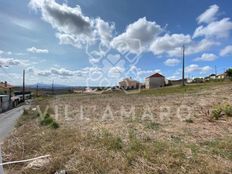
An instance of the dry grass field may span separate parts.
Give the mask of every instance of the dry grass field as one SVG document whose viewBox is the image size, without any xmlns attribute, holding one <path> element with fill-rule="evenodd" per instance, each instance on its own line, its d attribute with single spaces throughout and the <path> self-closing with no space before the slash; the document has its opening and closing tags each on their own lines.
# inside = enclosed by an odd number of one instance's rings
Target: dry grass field
<svg viewBox="0 0 232 174">
<path fill-rule="evenodd" d="M 38 109 L 28 110 L 24 114 L 18 121 L 17 127 L 10 137 L 6 140 L 3 150 L 3 157 L 4 161 L 11 161 L 32 158 L 43 155 L 52 155 L 44 164 L 37 168 L 32 166 L 27 163 L 5 166 L 9 173 L 28 174 L 53 174 L 57 171 L 62 170 L 66 170 L 68 174 L 85 173 L 109 173 L 113 174 L 120 173 L 138 174 L 143 173 L 156 173 L 165 174 L 173 173 L 186 174 L 208 173 L 217 174 L 221 173 L 226 174 L 232 173 L 232 83 L 219 83 L 210 85 L 197 85 L 183 88 L 179 87 L 172 87 L 163 89 L 144 91 L 138 94 L 131 95 L 115 92 L 99 95 L 83 94 L 63 95 L 55 96 L 51 98 L 41 98 L 34 101 L 32 108 L 35 108 L 38 104 L 42 113 L 49 105 L 48 114 L 59 124 L 59 128 L 49 125 L 41 124 L 41 119 L 38 115 Z"/>
</svg>

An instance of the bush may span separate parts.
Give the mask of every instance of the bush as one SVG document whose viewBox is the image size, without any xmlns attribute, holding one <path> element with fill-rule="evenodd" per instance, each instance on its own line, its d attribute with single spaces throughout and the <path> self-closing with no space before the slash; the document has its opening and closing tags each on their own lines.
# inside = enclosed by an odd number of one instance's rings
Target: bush
<svg viewBox="0 0 232 174">
<path fill-rule="evenodd" d="M 41 118 L 40 123 L 41 125 L 46 126 L 50 126 L 50 127 L 55 129 L 59 128 L 59 124 L 48 114 L 45 115 L 45 116 Z"/>
<path fill-rule="evenodd" d="M 50 126 L 50 127 L 54 129 L 58 129 L 59 128 L 59 124 L 58 123 L 53 121 Z"/>
<path fill-rule="evenodd" d="M 222 110 L 219 106 L 219 108 L 217 108 L 212 111 L 212 115 L 214 119 L 218 120 L 221 116 L 222 118 Z"/>
<path fill-rule="evenodd" d="M 119 150 L 123 148 L 123 143 L 120 137 L 113 136 L 113 135 L 106 130 L 103 130 L 103 136 L 99 139 L 102 144 L 103 142 L 103 146 L 104 145 L 110 150 Z"/>
<path fill-rule="evenodd" d="M 53 118 L 49 117 L 44 117 L 40 122 L 40 124 L 46 126 L 52 124 L 54 122 Z"/>
<path fill-rule="evenodd" d="M 232 106 L 228 105 L 227 104 L 224 108 L 224 113 L 225 111 L 226 116 L 231 117 L 232 117 Z"/>
<path fill-rule="evenodd" d="M 145 127 L 148 129 L 158 130 L 160 128 L 160 124 L 158 123 L 152 122 L 148 122 L 150 123 L 147 123 Z"/>
</svg>

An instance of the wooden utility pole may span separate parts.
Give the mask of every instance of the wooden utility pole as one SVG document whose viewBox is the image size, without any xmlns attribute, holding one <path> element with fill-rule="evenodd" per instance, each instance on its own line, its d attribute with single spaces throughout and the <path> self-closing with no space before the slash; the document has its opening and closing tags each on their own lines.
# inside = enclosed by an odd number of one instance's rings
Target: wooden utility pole
<svg viewBox="0 0 232 174">
<path fill-rule="evenodd" d="M 183 48 L 183 54 L 182 67 L 182 85 L 185 86 L 185 47 L 184 44 L 182 50 Z"/>
<path fill-rule="evenodd" d="M 52 82 L 52 95 L 54 95 L 54 79 Z"/>
<path fill-rule="evenodd" d="M 23 70 L 23 102 L 25 102 L 25 70 Z"/>
<path fill-rule="evenodd" d="M 38 84 L 37 82 L 36 89 L 36 97 L 38 97 Z"/>
</svg>

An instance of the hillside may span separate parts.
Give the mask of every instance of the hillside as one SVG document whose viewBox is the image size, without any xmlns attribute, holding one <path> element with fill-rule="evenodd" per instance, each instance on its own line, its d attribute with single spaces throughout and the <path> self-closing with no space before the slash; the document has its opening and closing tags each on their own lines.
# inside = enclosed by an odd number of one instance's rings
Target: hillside
<svg viewBox="0 0 232 174">
<path fill-rule="evenodd" d="M 33 108 L 39 104 L 43 112 L 46 105 L 50 105 L 50 109 L 48 109 L 49 114 L 60 126 L 55 128 L 49 125 L 42 124 L 36 110 L 25 111 L 25 113 L 18 122 L 18 126 L 14 132 L 5 143 L 3 149 L 4 155 L 3 157 L 4 161 L 10 161 L 22 159 L 26 159 L 49 154 L 51 156 L 47 162 L 38 168 L 36 168 L 25 163 L 19 165 L 7 166 L 10 174 L 17 169 L 16 173 L 45 174 L 49 174 L 61 170 L 66 170 L 68 174 L 83 173 L 169 173 L 228 173 L 232 172 L 232 83 L 219 83 L 212 85 L 202 85 L 193 87 L 191 86 L 184 89 L 175 86 L 171 90 L 163 89 L 158 94 L 157 90 L 145 91 L 139 94 L 131 95 L 126 95 L 122 93 L 111 93 L 99 95 L 84 94 L 66 95 L 62 95 L 51 98 L 40 98 L 35 101 Z"/>
</svg>

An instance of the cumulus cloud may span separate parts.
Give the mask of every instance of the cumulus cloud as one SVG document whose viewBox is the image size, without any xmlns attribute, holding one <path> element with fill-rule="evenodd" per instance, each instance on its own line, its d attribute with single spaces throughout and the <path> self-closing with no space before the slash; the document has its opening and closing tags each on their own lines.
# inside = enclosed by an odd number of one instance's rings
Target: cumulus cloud
<svg viewBox="0 0 232 174">
<path fill-rule="evenodd" d="M 111 37 L 112 30 L 114 29 L 114 24 L 110 24 L 106 22 L 99 18 L 95 19 L 84 15 L 81 10 L 80 6 L 72 7 L 67 6 L 66 4 L 62 4 L 62 5 L 58 3 L 53 0 L 31 0 L 28 6 L 33 9 L 41 11 L 42 19 L 50 24 L 53 28 L 57 30 L 57 34 L 56 35 L 59 40 L 61 44 L 70 44 L 76 47 L 81 48 L 83 44 L 93 43 L 99 36 L 102 42 L 105 42 L 112 38 Z"/>
<path fill-rule="evenodd" d="M 47 77 L 51 75 L 51 72 L 49 71 L 40 71 L 42 72 L 38 72 L 37 75 Z"/>
<path fill-rule="evenodd" d="M 47 53 L 50 52 L 46 49 L 41 49 L 34 47 L 30 47 L 32 48 L 28 48 L 27 51 L 33 53 Z"/>
<path fill-rule="evenodd" d="M 79 70 L 71 70 L 61 67 L 53 67 L 47 70 L 45 70 L 37 69 L 33 67 L 29 67 L 28 69 L 27 67 L 27 71 L 32 73 L 33 74 L 37 76 L 49 77 L 50 76 L 64 78 L 82 77 L 88 77 L 90 75 L 101 71 L 101 69 L 96 67 L 86 67 Z"/>
<path fill-rule="evenodd" d="M 232 45 L 229 45 L 227 46 L 220 51 L 220 56 L 223 56 L 232 55 Z"/>
<path fill-rule="evenodd" d="M 121 52 L 129 52 L 137 54 L 141 52 L 142 51 L 146 50 L 156 37 L 162 32 L 162 28 L 156 22 L 152 22 L 147 20 L 146 17 L 139 19 L 133 23 L 128 25 L 125 32 L 119 35 L 113 39 L 111 43 L 112 47 L 117 49 Z"/>
<path fill-rule="evenodd" d="M 199 24 L 202 23 L 209 23 L 216 20 L 216 16 L 219 10 L 219 5 L 218 7 L 215 3 L 214 5 L 212 5 L 203 13 L 199 16 L 198 16 L 197 20 Z"/>
<path fill-rule="evenodd" d="M 230 18 L 223 18 L 223 19 L 209 23 L 207 26 L 202 26 L 204 25 L 199 26 L 195 31 L 193 35 L 193 38 L 196 38 L 202 36 L 208 37 L 225 38 L 229 36 L 230 32 L 232 29 L 232 21 L 231 23 Z"/>
<path fill-rule="evenodd" d="M 187 46 L 186 49 L 186 54 L 189 55 L 199 53 L 207 50 L 214 46 L 216 46 L 220 45 L 220 43 L 211 39 L 202 39 L 201 41 L 197 42 L 192 42 L 191 45 Z"/>
<path fill-rule="evenodd" d="M 115 31 L 115 25 L 114 23 L 110 24 L 107 22 L 106 22 L 100 18 L 97 18 L 96 21 L 96 29 L 99 35 L 100 39 L 101 40 L 103 44 L 110 44 L 108 43 L 112 40 L 113 34 L 114 29 Z"/>
<path fill-rule="evenodd" d="M 26 65 L 26 61 L 25 60 L 21 60 L 13 58 L 6 58 L 0 57 L 0 67 L 4 67 L 17 66 L 21 65 L 22 66 Z"/>
<path fill-rule="evenodd" d="M 199 72 L 200 74 L 204 74 L 210 71 L 211 70 L 213 69 L 209 66 L 202 66 L 202 67 L 196 64 L 192 64 L 188 66 L 185 68 L 186 73 Z"/>
<path fill-rule="evenodd" d="M 198 57 L 193 60 L 195 61 L 213 61 L 217 59 L 217 56 L 215 54 L 209 53 L 205 53 L 200 56 L 202 57 Z"/>
<path fill-rule="evenodd" d="M 167 59 L 164 63 L 165 65 L 170 66 L 175 66 L 180 63 L 180 60 L 178 59 L 173 58 L 171 59 Z"/>
<path fill-rule="evenodd" d="M 190 44 L 192 40 L 190 35 L 179 34 L 175 34 L 169 35 L 170 34 L 165 34 L 165 35 L 156 39 L 155 39 L 150 48 L 150 49 L 155 55 L 159 55 L 165 53 L 166 53 L 171 56 L 181 55 L 181 50 L 183 45 Z"/>
<path fill-rule="evenodd" d="M 116 49 L 121 53 L 128 53 L 139 54 L 145 52 L 151 52 L 155 55 L 161 56 L 165 54 L 171 57 L 178 57 L 182 56 L 182 46 L 186 45 L 186 55 L 200 53 L 220 44 L 215 38 L 222 38 L 228 36 L 232 27 L 232 23 L 229 18 L 224 18 L 218 21 L 217 16 L 219 9 L 218 5 L 212 5 L 203 13 L 197 18 L 197 22 L 202 25 L 195 30 L 193 35 L 178 33 L 180 34 L 169 34 L 158 24 L 154 21 L 147 20 L 146 17 L 141 18 L 127 26 L 124 32 L 116 36 L 115 25 L 113 22 L 107 22 L 99 17 L 95 18 L 90 17 L 84 14 L 79 6 L 71 7 L 66 4 L 60 4 L 53 0 L 30 0 L 29 6 L 33 9 L 41 12 L 42 19 L 50 24 L 56 31 L 56 36 L 59 40 L 59 44 L 69 44 L 80 49 L 86 44 L 93 46 L 95 44 L 99 44 L 99 42 L 104 45 L 111 46 L 106 48 Z M 98 63 L 98 58 L 90 58 L 91 63 Z M 178 62 L 173 63 L 174 60 L 167 60 L 166 64 L 174 64 Z M 102 53 L 95 51 L 97 57 L 102 56 Z M 195 39 L 195 38 L 203 36 L 203 40 Z M 36 48 L 31 47 L 31 51 L 35 52 Z"/>
<path fill-rule="evenodd" d="M 40 70 L 34 70 L 36 75 L 43 76 L 47 76 L 45 77 L 52 75 L 63 77 L 68 77 L 73 76 L 78 73 L 76 71 L 72 71 L 64 68 L 50 68 L 52 69 L 42 71 Z"/>
</svg>

